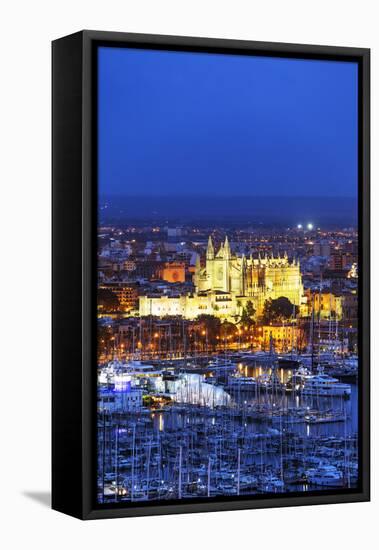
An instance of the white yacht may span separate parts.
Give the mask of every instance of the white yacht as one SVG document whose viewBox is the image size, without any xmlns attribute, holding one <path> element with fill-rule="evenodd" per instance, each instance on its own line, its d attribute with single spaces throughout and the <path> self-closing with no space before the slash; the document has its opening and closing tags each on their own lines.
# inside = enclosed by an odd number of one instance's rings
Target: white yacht
<svg viewBox="0 0 379 550">
<path fill-rule="evenodd" d="M 234 375 L 236 376 L 229 376 L 227 386 L 230 389 L 236 389 L 240 391 L 251 391 L 257 387 L 257 383 L 254 377 L 244 376 Z"/>
<path fill-rule="evenodd" d="M 341 487 L 344 482 L 342 472 L 334 466 L 330 464 L 319 464 L 317 468 L 313 468 L 306 471 L 306 475 L 309 483 L 314 485 L 334 487 Z"/>
<path fill-rule="evenodd" d="M 326 374 L 318 374 L 304 377 L 304 384 L 300 391 L 303 395 L 322 396 L 340 396 L 349 397 L 351 393 L 351 385 L 339 382 L 338 379 L 332 377 Z"/>
<path fill-rule="evenodd" d="M 154 366 L 141 363 L 140 361 L 134 361 L 125 362 L 114 360 L 109 362 L 106 366 L 101 367 L 98 372 L 98 385 L 112 385 L 116 390 L 120 391 L 128 389 L 130 386 L 133 379 L 133 385 L 139 385 L 140 378 L 157 377 L 161 375 L 161 371 L 157 370 Z"/>
</svg>

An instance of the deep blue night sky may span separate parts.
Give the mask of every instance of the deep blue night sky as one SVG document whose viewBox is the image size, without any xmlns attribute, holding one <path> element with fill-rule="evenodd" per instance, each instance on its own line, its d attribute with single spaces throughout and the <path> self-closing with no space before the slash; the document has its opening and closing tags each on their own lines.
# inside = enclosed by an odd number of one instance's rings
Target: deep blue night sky
<svg viewBox="0 0 379 550">
<path fill-rule="evenodd" d="M 117 195 L 266 196 L 357 196 L 357 65 L 353 63 L 160 51 L 101 47 L 99 52 L 99 188 L 101 196 Z"/>
</svg>

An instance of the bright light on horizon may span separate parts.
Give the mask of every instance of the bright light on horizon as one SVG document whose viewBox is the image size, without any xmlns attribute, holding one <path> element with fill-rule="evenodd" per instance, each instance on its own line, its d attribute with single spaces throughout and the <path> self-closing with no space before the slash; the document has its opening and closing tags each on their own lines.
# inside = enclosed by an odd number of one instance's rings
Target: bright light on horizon
<svg viewBox="0 0 379 550">
<path fill-rule="evenodd" d="M 310 230 L 312 230 L 314 226 L 313 225 L 312 223 L 308 223 L 307 225 L 307 229 Z"/>
<path fill-rule="evenodd" d="M 302 224 L 298 224 L 297 227 L 298 229 L 302 229 L 303 228 Z"/>
</svg>

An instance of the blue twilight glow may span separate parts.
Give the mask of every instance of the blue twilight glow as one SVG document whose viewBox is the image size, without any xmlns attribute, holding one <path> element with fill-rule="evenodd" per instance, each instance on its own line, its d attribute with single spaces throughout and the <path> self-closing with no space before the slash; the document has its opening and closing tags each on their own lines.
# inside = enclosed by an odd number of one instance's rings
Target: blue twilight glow
<svg viewBox="0 0 379 550">
<path fill-rule="evenodd" d="M 357 196 L 357 64 L 348 62 L 304 60 L 197 53 L 158 51 L 100 47 L 99 53 L 99 195 L 126 195 L 263 196 Z"/>
</svg>

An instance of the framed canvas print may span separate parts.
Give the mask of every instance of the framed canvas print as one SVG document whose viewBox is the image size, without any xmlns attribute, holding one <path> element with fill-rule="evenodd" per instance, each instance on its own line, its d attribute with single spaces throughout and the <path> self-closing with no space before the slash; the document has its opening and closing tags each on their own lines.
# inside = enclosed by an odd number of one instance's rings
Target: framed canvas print
<svg viewBox="0 0 379 550">
<path fill-rule="evenodd" d="M 83 519 L 361 501 L 369 500 L 369 50 L 365 49 L 83 31 L 53 43 L 53 508 Z"/>
</svg>

